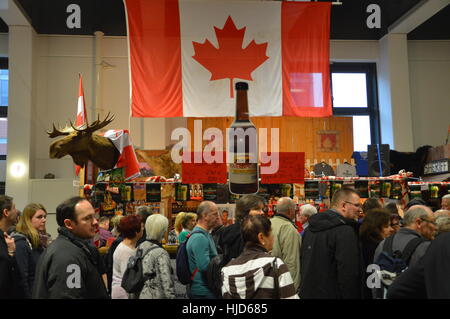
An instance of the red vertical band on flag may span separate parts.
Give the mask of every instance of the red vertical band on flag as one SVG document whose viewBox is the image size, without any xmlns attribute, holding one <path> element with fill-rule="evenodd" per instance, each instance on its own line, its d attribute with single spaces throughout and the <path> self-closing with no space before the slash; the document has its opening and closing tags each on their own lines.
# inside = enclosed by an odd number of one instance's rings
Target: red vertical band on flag
<svg viewBox="0 0 450 319">
<path fill-rule="evenodd" d="M 181 55 L 179 9 L 178 0 L 124 0 L 127 15 L 131 79 L 132 117 L 183 117 L 182 98 Z"/>
<path fill-rule="evenodd" d="M 77 113 L 75 125 L 77 127 L 79 127 L 85 124 L 87 124 L 87 115 L 86 106 L 82 82 L 82 76 L 83 75 L 79 74 L 79 87 L 78 94 L 77 109 Z M 75 165 L 76 172 L 75 172 L 77 177 L 78 176 L 81 169 L 81 166 L 77 165 Z"/>
<path fill-rule="evenodd" d="M 82 76 L 83 75 L 79 74 L 79 84 L 77 108 L 77 116 L 75 125 L 78 127 L 83 125 L 83 124 L 87 123 L 87 115 L 86 106 L 82 82 Z"/>
<path fill-rule="evenodd" d="M 310 3 L 286 2 L 282 1 L 282 67 L 283 89 L 283 116 L 290 116 L 319 117 L 331 116 L 332 112 L 330 88 L 329 61 L 329 48 L 330 18 L 331 2 Z"/>
</svg>

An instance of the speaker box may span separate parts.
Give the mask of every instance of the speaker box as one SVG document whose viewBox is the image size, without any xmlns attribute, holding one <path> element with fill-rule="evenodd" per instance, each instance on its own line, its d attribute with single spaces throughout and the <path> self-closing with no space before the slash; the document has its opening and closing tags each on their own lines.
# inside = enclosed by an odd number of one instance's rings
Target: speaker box
<svg viewBox="0 0 450 319">
<path fill-rule="evenodd" d="M 389 176 L 390 174 L 390 149 L 389 144 L 373 144 L 368 146 L 368 176 L 372 177 Z M 381 175 L 380 172 L 380 165 L 381 167 Z"/>
</svg>

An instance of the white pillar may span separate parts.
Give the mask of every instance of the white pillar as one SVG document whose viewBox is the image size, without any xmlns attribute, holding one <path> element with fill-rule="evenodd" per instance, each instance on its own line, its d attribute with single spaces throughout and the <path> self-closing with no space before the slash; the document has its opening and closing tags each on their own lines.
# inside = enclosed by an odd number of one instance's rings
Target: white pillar
<svg viewBox="0 0 450 319">
<path fill-rule="evenodd" d="M 29 186 L 31 158 L 32 132 L 33 82 L 33 54 L 34 50 L 33 45 L 35 35 L 31 26 L 19 26 L 9 25 L 9 96 L 8 119 L 8 137 L 7 160 L 6 189 L 6 194 L 13 197 L 18 209 L 22 210 L 28 202 L 29 196 Z M 17 170 L 17 163 L 23 165 L 24 171 L 20 177 L 14 176 L 12 170 Z"/>
<path fill-rule="evenodd" d="M 94 121 L 99 115 L 101 119 L 105 117 L 102 101 L 102 84 L 103 80 L 102 79 L 103 75 L 102 56 L 103 56 L 102 51 L 102 44 L 104 33 L 100 31 L 97 31 L 94 33 L 95 37 L 95 63 L 94 100 L 95 104 L 90 117 L 89 121 Z"/>
<path fill-rule="evenodd" d="M 380 51 L 380 62 L 378 66 L 379 105 L 380 109 L 380 119 L 382 143 L 389 144 L 391 148 L 400 151 L 414 151 L 410 95 L 409 78 L 408 53 L 407 48 L 407 34 L 387 34 L 379 41 Z"/>
</svg>

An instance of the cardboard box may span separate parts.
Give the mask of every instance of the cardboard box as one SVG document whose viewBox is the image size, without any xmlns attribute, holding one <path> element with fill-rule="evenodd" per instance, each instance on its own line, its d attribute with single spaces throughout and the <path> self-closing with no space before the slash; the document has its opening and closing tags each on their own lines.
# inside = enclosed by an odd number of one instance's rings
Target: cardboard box
<svg viewBox="0 0 450 319">
<path fill-rule="evenodd" d="M 447 145 L 443 145 L 432 148 L 429 152 L 429 161 L 432 161 L 444 159 L 450 159 L 450 144 L 445 144 Z"/>
</svg>

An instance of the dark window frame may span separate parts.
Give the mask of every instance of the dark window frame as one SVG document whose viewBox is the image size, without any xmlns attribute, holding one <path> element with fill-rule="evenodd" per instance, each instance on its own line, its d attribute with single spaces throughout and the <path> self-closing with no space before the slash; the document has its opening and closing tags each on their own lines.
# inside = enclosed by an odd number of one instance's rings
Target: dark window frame
<svg viewBox="0 0 450 319">
<path fill-rule="evenodd" d="M 330 73 L 366 73 L 367 107 L 332 107 L 334 117 L 335 116 L 369 116 L 370 121 L 371 143 L 374 144 L 381 144 L 380 118 L 379 114 L 378 91 L 377 82 L 376 63 L 349 63 L 333 62 L 330 66 Z M 330 81 L 332 81 L 332 77 L 330 74 Z M 331 86 L 331 92 L 332 90 L 332 84 Z"/>
<path fill-rule="evenodd" d="M 8 112 L 8 105 L 4 106 L 5 105 L 1 105 L 0 108 L 0 118 L 7 118 Z M 8 69 L 8 58 L 6 57 L 0 57 L 0 69 Z M 0 160 L 5 160 L 7 159 L 7 155 L 0 155 Z"/>
</svg>

